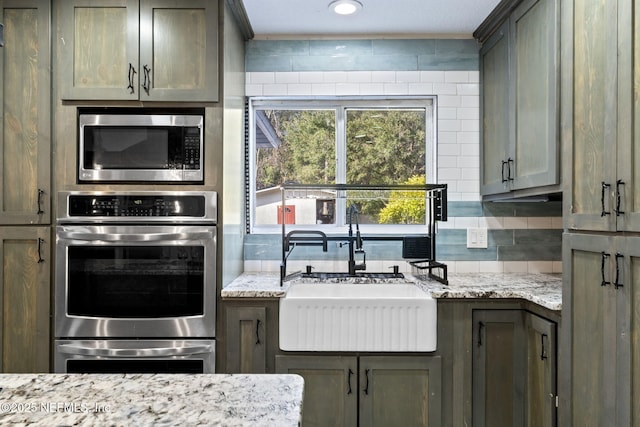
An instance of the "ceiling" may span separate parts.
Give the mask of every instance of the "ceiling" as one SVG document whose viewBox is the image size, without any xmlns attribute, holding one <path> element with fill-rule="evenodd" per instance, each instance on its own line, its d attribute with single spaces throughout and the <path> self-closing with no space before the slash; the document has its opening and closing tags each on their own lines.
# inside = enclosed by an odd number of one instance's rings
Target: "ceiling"
<svg viewBox="0 0 640 427">
<path fill-rule="evenodd" d="M 418 38 L 471 38 L 474 31 L 500 2 L 500 0 L 360 0 L 363 7 L 356 15 L 342 16 L 334 14 L 327 5 L 333 0 L 242 0 L 251 26 L 256 38 L 327 37 L 337 38 L 341 37 Z"/>
</svg>

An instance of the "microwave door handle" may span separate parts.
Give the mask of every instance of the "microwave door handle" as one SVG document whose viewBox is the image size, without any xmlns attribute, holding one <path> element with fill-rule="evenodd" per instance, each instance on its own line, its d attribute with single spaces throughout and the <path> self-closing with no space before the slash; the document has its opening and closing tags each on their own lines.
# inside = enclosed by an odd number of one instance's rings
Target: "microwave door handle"
<svg viewBox="0 0 640 427">
<path fill-rule="evenodd" d="M 60 231 L 58 233 L 60 238 L 65 239 L 88 241 L 128 242 L 151 242 L 164 241 L 187 240 L 201 240 L 213 238 L 213 233 L 208 231 L 200 232 L 170 233 L 152 233 L 130 234 L 102 233 L 95 233 Z"/>
<path fill-rule="evenodd" d="M 207 354 L 213 352 L 211 345 L 201 345 L 174 347 L 144 348 L 129 349 L 107 348 L 102 348 L 86 347 L 81 345 L 67 344 L 58 345 L 58 351 L 62 353 L 76 355 L 105 357 L 116 358 L 147 357 L 191 356 L 189 355 Z"/>
</svg>

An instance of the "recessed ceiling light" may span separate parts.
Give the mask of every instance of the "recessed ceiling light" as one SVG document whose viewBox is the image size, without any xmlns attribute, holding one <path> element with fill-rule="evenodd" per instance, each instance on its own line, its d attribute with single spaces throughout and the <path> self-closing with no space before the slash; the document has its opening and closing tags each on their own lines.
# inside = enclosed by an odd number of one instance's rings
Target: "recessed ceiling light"
<svg viewBox="0 0 640 427">
<path fill-rule="evenodd" d="M 350 15 L 356 13 L 362 9 L 363 5 L 359 1 L 355 0 L 337 0 L 329 3 L 329 8 L 338 14 L 343 15 Z"/>
</svg>

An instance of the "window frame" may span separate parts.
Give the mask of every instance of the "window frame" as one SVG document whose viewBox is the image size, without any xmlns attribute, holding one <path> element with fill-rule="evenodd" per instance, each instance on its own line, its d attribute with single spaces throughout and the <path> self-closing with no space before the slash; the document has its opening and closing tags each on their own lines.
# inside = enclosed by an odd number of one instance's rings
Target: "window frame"
<svg viewBox="0 0 640 427">
<path fill-rule="evenodd" d="M 246 188 L 250 192 L 247 196 L 247 218 L 249 222 L 248 234 L 270 234 L 281 233 L 282 225 L 263 224 L 256 225 L 256 154 L 255 115 L 257 110 L 336 110 L 336 183 L 344 183 L 346 179 L 346 116 L 349 109 L 385 110 L 406 109 L 426 109 L 425 120 L 425 163 L 427 171 L 426 180 L 427 184 L 437 184 L 437 95 L 426 95 L 422 96 L 333 96 L 328 97 L 312 96 L 300 96 L 278 97 L 261 96 L 248 98 L 248 144 L 246 164 L 248 184 Z M 412 225 L 394 224 L 361 224 L 362 231 L 379 234 L 390 234 L 423 233 L 427 222 L 423 224 Z M 301 225 L 300 228 L 322 230 L 328 234 L 343 233 L 347 230 L 344 221 L 337 220 L 335 224 L 311 225 Z M 296 225 L 289 225 L 288 228 L 295 229 Z M 431 115 L 427 112 L 431 108 Z"/>
</svg>

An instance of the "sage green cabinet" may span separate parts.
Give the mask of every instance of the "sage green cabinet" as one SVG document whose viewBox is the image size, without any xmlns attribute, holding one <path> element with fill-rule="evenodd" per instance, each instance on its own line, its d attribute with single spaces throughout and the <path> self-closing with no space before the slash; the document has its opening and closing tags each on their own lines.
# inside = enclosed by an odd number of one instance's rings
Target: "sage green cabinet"
<svg viewBox="0 0 640 427">
<path fill-rule="evenodd" d="M 520 310 L 474 310 L 473 315 L 474 334 L 473 339 L 473 422 L 475 427 L 509 427 L 522 426 L 524 419 L 525 373 L 525 355 L 524 312 Z"/>
<path fill-rule="evenodd" d="M 506 178 L 505 163 L 507 156 L 507 143 L 509 139 L 509 86 L 509 23 L 507 20 L 488 41 L 484 43 L 480 51 L 480 99 L 481 131 L 480 135 L 481 147 L 481 165 L 480 169 L 481 185 L 481 195 L 489 194 L 502 193 L 509 190 Z"/>
<path fill-rule="evenodd" d="M 563 357 L 559 371 L 562 402 L 562 425 L 610 425 L 623 426 L 640 425 L 640 379 L 640 347 L 639 343 L 640 306 L 640 237 L 626 237 L 614 235 L 571 234 L 567 233 L 564 238 L 563 269 L 565 276 L 563 295 Z"/>
<path fill-rule="evenodd" d="M 526 0 L 519 3 L 509 16 L 483 45 L 480 52 L 481 110 L 481 195 L 490 195 L 525 190 L 532 192 L 559 192 L 560 174 L 558 86 L 559 78 L 559 0 Z"/>
<path fill-rule="evenodd" d="M 219 364 L 223 373 L 273 373 L 275 369 L 275 355 L 279 352 L 278 345 L 278 300 L 244 298 L 235 300 L 223 299 L 221 306 L 223 313 L 223 320 L 222 325 L 224 334 L 219 341 L 223 359 Z"/>
<path fill-rule="evenodd" d="M 302 420 L 302 427 L 328 426 L 337 427 L 352 427 L 357 426 L 358 396 L 358 372 L 357 357 L 351 356 L 316 356 L 304 355 L 300 356 L 286 355 L 276 355 L 276 373 L 300 374 L 304 379 L 304 400 Z"/>
<path fill-rule="evenodd" d="M 61 98 L 67 100 L 121 100 L 211 102 L 218 100 L 218 1 L 190 0 L 180 2 L 164 0 L 74 0 L 60 2 L 61 24 L 61 37 L 59 41 L 62 68 Z"/>
<path fill-rule="evenodd" d="M 305 380 L 305 399 L 302 426 L 441 426 L 441 360 L 439 356 L 383 356 L 277 355 L 276 360 L 276 371 L 280 373 L 293 373 L 301 375 Z"/>
<path fill-rule="evenodd" d="M 0 20 L 4 25 L 4 47 L 0 48 L 0 121 L 0 152 L 2 156 L 0 163 L 0 224 L 50 224 L 50 164 L 51 160 L 50 141 L 50 91 L 50 8 L 48 0 L 0 0 Z"/>
<path fill-rule="evenodd" d="M 3 308 L 0 318 L 0 373 L 49 373 L 50 341 L 50 285 L 51 247 L 50 228 L 46 226 L 0 226 L 0 287 L 0 304 Z"/>
<path fill-rule="evenodd" d="M 266 373 L 266 354 L 267 338 L 265 333 L 266 319 L 266 307 L 235 307 L 227 307 L 226 313 L 227 367 L 227 373 Z"/>
<path fill-rule="evenodd" d="M 533 426 L 552 427 L 556 426 L 556 371 L 557 367 L 556 354 L 556 323 L 523 310 L 473 310 L 473 381 L 472 406 L 474 426 L 500 427 Z"/>
<path fill-rule="evenodd" d="M 574 230 L 612 231 L 640 231 L 640 177 L 637 171 L 640 166 L 640 98 L 636 95 L 640 89 L 640 53 L 635 47 L 640 38 L 638 2 L 630 0 L 619 1 L 612 5 L 593 0 L 577 0 L 567 4 L 567 17 L 563 23 L 567 29 L 563 41 L 563 57 L 573 58 L 572 62 L 563 67 L 563 108 L 566 167 L 570 185 L 565 193 L 565 227 Z"/>
</svg>

